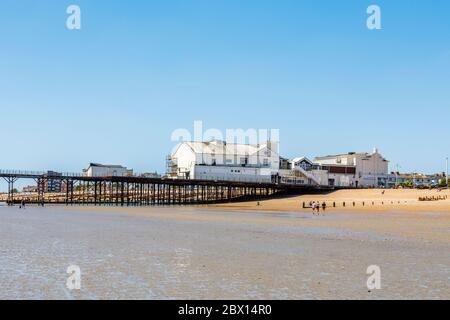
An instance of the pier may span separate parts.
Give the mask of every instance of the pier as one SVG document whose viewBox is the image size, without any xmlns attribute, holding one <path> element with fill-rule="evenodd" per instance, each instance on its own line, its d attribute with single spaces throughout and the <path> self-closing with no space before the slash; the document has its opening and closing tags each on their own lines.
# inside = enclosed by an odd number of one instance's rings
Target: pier
<svg viewBox="0 0 450 320">
<path fill-rule="evenodd" d="M 14 171 L 0 170 L 0 177 L 8 183 L 8 191 L 6 198 L 0 199 L 10 205 L 19 204 L 22 200 L 29 204 L 102 205 L 132 206 L 171 205 L 206 204 L 237 201 L 263 200 L 277 195 L 288 194 L 297 194 L 329 190 L 330 188 L 314 186 L 297 185 L 270 183 L 257 183 L 203 180 L 152 178 L 133 176 L 88 177 L 81 174 L 67 173 L 62 174 L 50 171 L 46 172 Z M 37 185 L 36 192 L 16 194 L 14 184 L 21 179 L 33 179 Z M 60 186 L 58 192 L 48 192 L 48 185 L 56 183 Z"/>
</svg>

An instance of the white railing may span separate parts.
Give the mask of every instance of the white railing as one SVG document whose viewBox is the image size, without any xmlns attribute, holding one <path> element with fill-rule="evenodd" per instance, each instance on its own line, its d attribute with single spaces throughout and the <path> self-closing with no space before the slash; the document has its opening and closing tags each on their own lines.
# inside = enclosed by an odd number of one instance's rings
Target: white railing
<svg viewBox="0 0 450 320">
<path fill-rule="evenodd" d="M 320 182 L 317 177 L 316 177 L 312 174 L 308 172 L 304 169 L 300 167 L 297 167 L 293 170 L 297 170 L 301 172 L 306 178 L 310 179 L 316 183 L 316 184 L 320 184 Z"/>
<path fill-rule="evenodd" d="M 0 174 L 11 175 L 42 175 L 46 173 L 39 171 L 33 171 L 15 170 L 10 170 L 0 169 Z"/>
<path fill-rule="evenodd" d="M 63 177 L 89 177 L 83 173 L 67 172 L 63 172 L 63 173 L 51 170 L 47 171 L 34 171 L 20 170 L 0 169 L 0 175 L 17 176 L 35 176 L 56 177 L 54 178 Z M 162 178 L 157 172 L 153 172 L 139 173 L 136 172 L 132 174 L 120 175 L 110 173 L 96 174 L 91 178 L 99 178 L 120 177 L 126 177 L 149 178 Z"/>
<path fill-rule="evenodd" d="M 68 173 L 70 172 L 61 173 L 53 171 L 38 171 L 18 170 L 14 170 L 0 169 L 0 175 L 7 175 L 28 176 L 42 176 L 47 175 L 45 176 L 66 177 L 81 177 L 84 175 L 81 173 Z"/>
</svg>

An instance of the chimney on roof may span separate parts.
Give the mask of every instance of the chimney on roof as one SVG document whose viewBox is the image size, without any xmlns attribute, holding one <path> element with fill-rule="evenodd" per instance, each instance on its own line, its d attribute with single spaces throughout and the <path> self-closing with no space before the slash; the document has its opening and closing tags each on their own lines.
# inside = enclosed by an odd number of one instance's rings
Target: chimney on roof
<svg viewBox="0 0 450 320">
<path fill-rule="evenodd" d="M 373 148 L 373 154 L 378 154 L 379 152 L 378 148 L 374 147 L 376 148 Z"/>
<path fill-rule="evenodd" d="M 278 142 L 274 141 L 270 141 L 270 140 L 266 142 L 267 148 L 271 151 L 276 153 L 279 154 L 279 146 Z"/>
</svg>

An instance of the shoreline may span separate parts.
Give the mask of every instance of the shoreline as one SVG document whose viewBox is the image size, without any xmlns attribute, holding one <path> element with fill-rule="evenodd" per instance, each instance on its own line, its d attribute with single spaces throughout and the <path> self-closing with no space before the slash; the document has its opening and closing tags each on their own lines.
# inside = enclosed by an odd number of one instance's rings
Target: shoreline
<svg viewBox="0 0 450 320">
<path fill-rule="evenodd" d="M 423 208 L 415 207 L 415 211 L 405 210 L 407 205 L 400 208 L 389 208 L 365 210 L 357 207 L 345 210 L 341 208 L 331 208 L 326 210 L 325 214 L 313 216 L 310 209 L 292 208 L 288 205 L 276 208 L 272 205 L 262 203 L 260 207 L 253 203 L 217 205 L 187 206 L 136 207 L 92 206 L 75 206 L 63 207 L 68 210 L 88 213 L 116 213 L 120 215 L 178 222 L 225 223 L 275 226 L 294 228 L 326 228 L 336 230 L 343 230 L 347 232 L 365 232 L 390 237 L 400 237 L 421 242 L 434 242 L 450 244 L 450 210 L 436 208 L 430 210 L 429 206 Z M 282 202 L 287 200 L 277 199 L 268 201 Z"/>
<path fill-rule="evenodd" d="M 303 195 L 264 200 L 258 201 L 200 205 L 146 206 L 113 206 L 103 205 L 97 206 L 91 205 L 83 206 L 49 205 L 45 208 L 60 208 L 87 213 L 118 213 L 127 216 L 132 216 L 179 221 L 190 221 L 216 223 L 231 222 L 241 224 L 259 224 L 313 228 L 318 227 L 347 230 L 357 232 L 373 232 L 380 235 L 399 236 L 426 242 L 430 241 L 450 244 L 450 199 L 435 201 L 422 202 L 417 199 L 424 196 L 449 195 L 449 190 L 440 191 L 434 190 L 385 190 L 384 194 L 381 189 L 364 189 L 360 190 L 340 190 L 325 194 Z M 320 216 L 313 216 L 311 208 L 303 208 L 303 202 L 307 203 L 312 200 L 351 204 L 355 203 L 355 207 L 351 206 L 342 207 L 342 205 L 327 208 L 324 216 L 322 210 Z M 253 215 L 249 216 L 239 214 L 233 215 L 233 213 L 247 213 Z M 362 207 L 362 202 L 371 204 Z M 293 219 L 285 219 L 287 214 Z"/>
<path fill-rule="evenodd" d="M 326 202 L 328 213 L 336 211 L 349 213 L 376 212 L 401 212 L 405 213 L 424 212 L 433 212 L 450 213 L 450 190 L 445 190 L 438 192 L 437 190 L 399 189 L 361 189 L 359 190 L 340 190 L 331 192 L 327 194 L 301 195 L 257 201 L 220 204 L 212 204 L 207 206 L 213 208 L 219 208 L 233 211 L 237 210 L 256 211 L 291 212 L 310 212 L 313 210 L 309 206 L 310 201 Z M 419 197 L 434 197 L 446 197 L 446 200 L 430 201 L 419 201 Z M 332 207 L 334 202 L 337 207 Z M 307 208 L 303 207 L 304 203 Z"/>
<path fill-rule="evenodd" d="M 311 211 L 309 204 L 311 201 L 326 202 L 327 206 L 327 211 L 336 210 L 348 212 L 358 211 L 359 212 L 382 212 L 397 211 L 420 212 L 424 211 L 441 212 L 450 212 L 450 190 L 446 189 L 439 192 L 437 189 L 428 190 L 414 189 L 347 189 L 343 190 L 332 191 L 328 193 L 293 195 L 274 197 L 267 199 L 244 201 L 234 201 L 211 204 L 159 205 L 151 205 L 146 207 L 171 207 L 175 206 L 186 207 L 197 207 L 218 208 L 233 211 L 238 210 L 255 211 L 288 212 L 306 212 Z M 432 201 L 419 201 L 419 198 L 431 198 L 434 197 L 441 197 L 446 199 Z M 0 196 L 0 204 L 5 205 L 7 200 Z M 101 204 L 98 206 L 109 206 L 106 204 Z M 59 204 L 48 203 L 48 205 L 57 205 Z M 126 203 L 124 207 L 133 207 L 133 205 L 127 206 Z M 62 202 L 60 205 L 66 205 Z M 20 197 L 20 193 L 16 195 Z"/>
</svg>

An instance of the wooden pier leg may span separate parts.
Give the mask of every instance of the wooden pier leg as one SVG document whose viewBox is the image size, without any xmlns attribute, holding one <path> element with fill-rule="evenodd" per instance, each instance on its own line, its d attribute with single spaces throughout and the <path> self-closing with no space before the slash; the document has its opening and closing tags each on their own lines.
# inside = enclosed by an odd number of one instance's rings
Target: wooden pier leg
<svg viewBox="0 0 450 320">
<path fill-rule="evenodd" d="M 66 206 L 68 206 L 69 200 L 69 189 L 70 185 L 69 184 L 69 180 L 67 180 L 69 179 L 65 180 L 65 185 L 66 189 L 65 196 L 65 202 Z"/>
<path fill-rule="evenodd" d="M 155 194 L 156 190 L 156 185 L 154 184 L 152 184 L 152 194 L 151 192 L 152 201 L 151 199 L 152 204 L 155 204 L 156 192 Z"/>
<path fill-rule="evenodd" d="M 122 182 L 121 191 L 121 199 L 122 205 L 124 205 L 125 199 L 126 196 L 127 207 L 129 204 L 129 196 L 130 198 L 129 191 L 129 183 L 126 183 L 126 194 L 125 191 L 125 183 Z"/>
<path fill-rule="evenodd" d="M 99 185 L 99 197 L 98 201 L 100 205 L 102 204 L 103 200 L 102 198 L 103 194 L 103 182 L 100 182 Z"/>
<path fill-rule="evenodd" d="M 159 206 L 160 202 L 160 184 L 157 184 L 157 191 L 156 202 Z"/>
<path fill-rule="evenodd" d="M 70 184 L 70 199 L 71 205 L 73 205 L 74 201 L 73 202 L 74 188 L 74 181 L 72 180 Z"/>
<path fill-rule="evenodd" d="M 124 187 L 123 183 L 121 183 L 122 197 L 119 197 L 119 186 L 119 182 L 116 182 L 115 185 L 115 200 L 116 206 L 119 206 L 119 198 L 121 198 L 120 201 L 122 204 L 122 206 L 124 201 L 123 194 Z"/>
<path fill-rule="evenodd" d="M 98 193 L 98 189 L 97 191 L 98 183 L 96 180 L 94 183 L 94 205 L 97 206 L 98 202 L 98 197 L 97 199 Z"/>
</svg>

